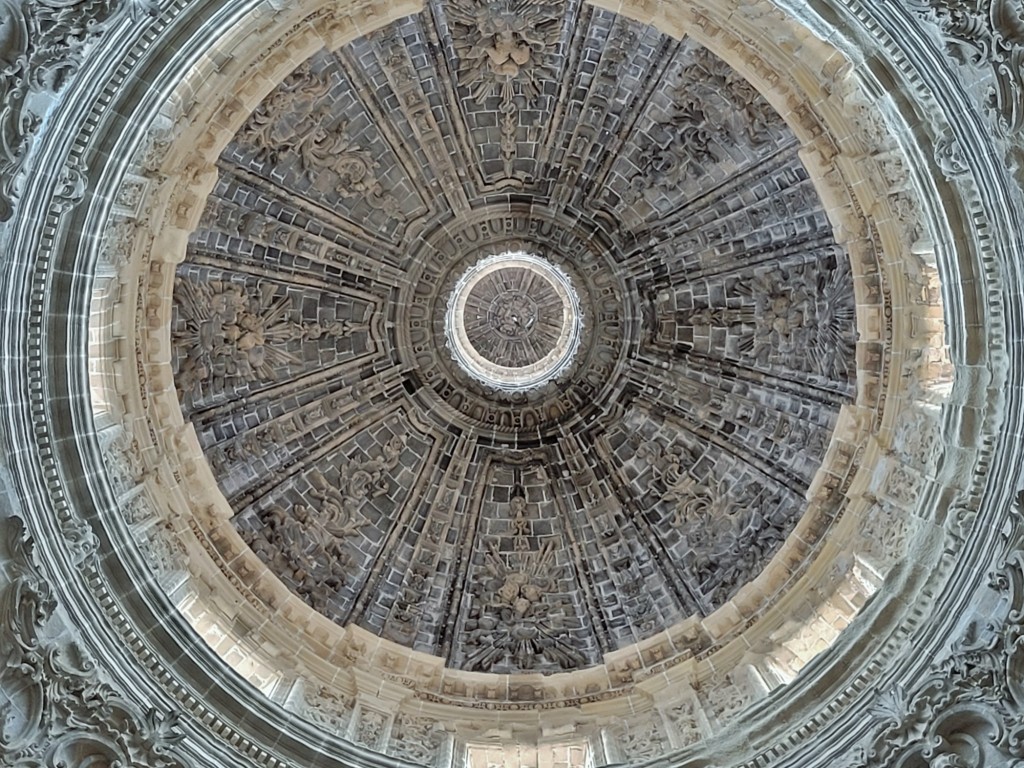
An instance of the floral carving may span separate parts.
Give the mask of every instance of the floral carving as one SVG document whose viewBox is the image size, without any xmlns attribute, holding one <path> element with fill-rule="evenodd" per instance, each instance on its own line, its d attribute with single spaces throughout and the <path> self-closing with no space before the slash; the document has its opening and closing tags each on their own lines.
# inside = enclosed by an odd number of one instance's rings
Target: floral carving
<svg viewBox="0 0 1024 768">
<path fill-rule="evenodd" d="M 281 507 L 276 506 L 259 515 L 264 528 L 258 533 L 243 530 L 243 537 L 256 554 L 314 608 L 321 611 L 326 610 L 332 597 L 344 584 L 344 567 L 352 562 L 340 539 L 330 534 L 319 524 L 310 508 L 301 504 L 295 506 L 291 514 Z"/>
<path fill-rule="evenodd" d="M 355 741 L 373 749 L 379 748 L 387 722 L 386 716 L 379 712 L 367 709 L 360 709 L 358 728 L 355 737 Z"/>
<path fill-rule="evenodd" d="M 652 721 L 619 731 L 618 740 L 621 748 L 630 762 L 639 762 L 656 758 L 664 755 L 669 745 L 666 737 L 658 723 Z"/>
<path fill-rule="evenodd" d="M 185 763 L 174 754 L 174 748 L 184 737 L 178 727 L 179 715 L 138 708 L 101 679 L 97 665 L 85 649 L 72 641 L 53 639 L 46 631 L 57 605 L 51 589 L 34 563 L 33 544 L 19 518 L 4 520 L 1 528 L 16 574 L 0 595 L 0 657 L 5 661 L 0 668 L 0 689 L 9 694 L 0 708 L 0 762 L 12 768 L 36 768 L 43 765 L 116 765 L 153 768 L 184 768 Z"/>
<path fill-rule="evenodd" d="M 992 577 L 990 596 L 998 596 L 996 611 L 982 610 L 932 675 L 909 691 L 900 685 L 880 694 L 872 711 L 881 725 L 867 752 L 866 766 L 902 765 L 911 768 L 955 768 L 979 766 L 1018 768 L 1024 765 L 1024 670 L 1024 554 L 1018 549 Z"/>
<path fill-rule="evenodd" d="M 177 370 L 177 385 L 181 392 L 198 396 L 204 386 L 218 391 L 256 380 L 275 380 L 277 368 L 299 362 L 299 357 L 287 349 L 288 342 L 314 341 L 324 337 L 340 338 L 349 336 L 363 326 L 341 318 L 328 323 L 302 322 L 294 317 L 296 313 L 290 297 L 280 295 L 276 286 L 265 284 L 255 293 L 251 287 L 224 281 L 197 282 L 179 278 L 174 294 L 178 318 L 172 340 L 182 356 Z"/>
<path fill-rule="evenodd" d="M 754 88 L 730 67 L 704 48 L 695 51 L 693 62 L 681 70 L 678 83 L 673 90 L 673 108 L 669 115 L 654 126 L 655 141 L 642 152 L 638 162 L 640 171 L 631 181 L 631 199 L 636 202 L 648 189 L 670 190 L 683 184 L 725 157 L 721 147 L 737 143 L 743 135 L 752 147 L 767 145 L 782 131 L 783 125 L 780 117 Z"/>
<path fill-rule="evenodd" d="M 351 697 L 321 686 L 314 691 L 307 691 L 304 702 L 304 716 L 327 731 L 340 735 L 345 733 L 354 711 L 355 702 Z"/>
<path fill-rule="evenodd" d="M 468 653 L 466 669 L 495 672 L 510 667 L 522 670 L 534 669 L 542 659 L 562 669 L 576 668 L 584 663 L 584 658 L 567 637 L 559 608 L 550 598 L 555 591 L 560 569 L 555 563 L 555 549 L 552 541 L 535 548 L 526 534 L 526 500 L 521 496 L 514 496 L 509 504 L 512 514 L 512 552 L 502 551 L 492 543 L 490 552 L 485 556 L 484 578 L 476 587 L 471 618 L 466 624 Z"/>
<path fill-rule="evenodd" d="M 760 570 L 785 539 L 795 523 L 799 511 L 783 504 L 781 494 L 753 482 L 738 483 L 716 475 L 702 476 L 696 473 L 697 456 L 694 451 L 686 449 L 664 450 L 656 441 L 641 444 L 637 456 L 651 464 L 653 481 L 648 491 L 673 504 L 674 513 L 670 524 L 684 540 L 690 553 L 686 566 L 707 599 L 706 608 L 721 604 Z"/>
<path fill-rule="evenodd" d="M 385 444 L 376 458 L 345 462 L 339 468 L 338 487 L 331 486 L 321 473 L 314 471 L 311 476 L 312 487 L 308 494 L 315 504 L 297 503 L 289 510 L 280 505 L 273 506 L 258 515 L 263 527 L 257 531 L 246 529 L 241 532 L 248 544 L 261 559 L 293 586 L 296 592 L 318 611 L 328 612 L 332 599 L 345 584 L 347 571 L 353 560 L 343 543 L 345 539 L 358 533 L 365 523 L 358 511 L 367 500 L 387 493 L 391 485 L 387 474 L 398 465 L 405 440 L 395 436 Z"/>
</svg>

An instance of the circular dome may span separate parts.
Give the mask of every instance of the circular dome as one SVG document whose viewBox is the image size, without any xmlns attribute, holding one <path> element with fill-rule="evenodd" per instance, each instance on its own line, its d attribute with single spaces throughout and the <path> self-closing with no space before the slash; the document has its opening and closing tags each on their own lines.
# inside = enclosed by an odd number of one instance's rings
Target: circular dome
<svg viewBox="0 0 1024 768">
<path fill-rule="evenodd" d="M 183 108 L 196 129 L 143 150 L 137 163 L 168 170 L 142 198 L 163 216 L 123 279 L 110 327 L 133 329 L 141 362 L 126 432 L 142 446 L 158 445 L 160 474 L 132 504 L 161 506 L 161 525 L 131 528 L 144 551 L 179 565 L 159 577 L 175 607 L 220 657 L 301 721 L 362 745 L 425 764 L 454 748 L 466 766 L 506 761 L 486 744 L 547 748 L 564 733 L 587 744 L 569 763 L 642 762 L 715 733 L 830 645 L 898 557 L 905 535 L 894 509 L 912 506 L 921 477 L 906 471 L 895 413 L 911 409 L 899 393 L 942 371 L 942 355 L 904 350 L 895 324 L 928 334 L 938 294 L 916 266 L 915 204 L 876 169 L 874 137 L 827 122 L 849 110 L 840 53 L 804 43 L 792 82 L 781 51 L 743 9 L 739 33 L 701 16 L 667 34 L 591 6 L 430 3 L 424 9 L 398 8 L 352 27 L 339 9 L 285 10 L 279 45 L 236 58 L 166 107 L 170 120 Z M 558 303 L 480 276 L 482 262 L 525 253 L 550 277 L 531 286 Z M 554 366 L 529 386 L 507 370 L 476 375 L 466 360 L 514 370 L 543 362 Z M 524 358 L 508 343 L 558 324 L 562 325 Z M 226 77 L 238 98 L 205 102 L 200 96 Z M 871 183 L 852 185 L 845 171 L 853 156 Z M 824 72 L 837 82 L 812 94 L 803 90 Z M 786 38 L 788 27 L 769 13 L 759 18 Z M 462 297 L 479 305 L 477 314 L 452 312 Z M 137 376 L 114 364 L 114 387 Z M 766 43 L 749 55 L 747 34 Z"/>
<path fill-rule="evenodd" d="M 583 324 L 579 300 L 569 276 L 544 259 L 528 253 L 506 252 L 482 259 L 467 270 L 458 280 L 448 302 L 445 320 L 445 338 L 456 362 L 468 373 L 483 383 L 507 392 L 529 390 L 556 378 L 567 369 L 579 347 Z"/>
<path fill-rule="evenodd" d="M 829 766 L 840 760 L 898 765 L 1014 762 L 1021 700 L 1013 685 L 1021 598 L 1019 503 L 1011 507 L 1020 465 L 1019 225 L 1019 78 L 1014 78 L 1014 14 L 1001 7 L 968 31 L 942 3 L 627 1 L 618 6 L 661 32 L 584 3 L 203 0 L 197 3 L 80 3 L 68 14 L 11 3 L 1 209 L 7 266 L 0 279 L 13 311 L 4 315 L 6 485 L 9 658 L 3 739 L 19 760 L 67 762 L 87 754 L 126 763 L 481 768 L 488 765 Z M 444 323 L 457 282 L 483 259 L 510 252 L 533 254 L 569 278 L 583 321 L 578 349 L 554 377 L 513 392 L 475 378 L 451 354 Z M 532 307 L 520 296 L 494 308 L 514 334 Z"/>
<path fill-rule="evenodd" d="M 459 6 L 440 3 L 340 49 L 316 53 L 265 97 L 220 156 L 217 180 L 175 279 L 172 366 L 184 414 L 196 431 L 252 567 L 339 627 L 357 627 L 458 671 L 506 674 L 582 671 L 603 666 L 607 657 L 723 611 L 744 587 L 762 611 L 776 599 L 787 560 L 812 553 L 836 509 L 806 501 L 842 406 L 854 397 L 854 299 L 851 266 L 804 168 L 791 130 L 755 90 L 707 49 L 602 11 L 584 14 L 577 28 L 579 54 L 603 61 L 593 77 L 559 53 L 563 11 L 543 10 L 528 58 L 500 69 L 468 67 Z M 704 653 L 726 641 L 698 631 L 672 653 Z M 584 93 L 571 115 L 559 115 L 557 92 Z M 437 40 L 451 68 L 416 54 Z M 428 120 L 416 111 L 418 93 L 438 102 Z"/>
</svg>

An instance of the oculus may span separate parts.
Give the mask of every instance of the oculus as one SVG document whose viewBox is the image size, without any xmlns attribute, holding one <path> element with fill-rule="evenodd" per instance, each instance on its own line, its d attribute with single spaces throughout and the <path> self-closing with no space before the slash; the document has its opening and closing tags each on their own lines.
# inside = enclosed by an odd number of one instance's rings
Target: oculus
<svg viewBox="0 0 1024 768">
<path fill-rule="evenodd" d="M 584 325 L 578 294 L 566 273 L 542 257 L 522 251 L 510 251 L 485 257 L 474 264 L 459 278 L 448 300 L 445 318 L 445 338 L 452 357 L 465 372 L 482 383 L 507 392 L 525 391 L 539 387 L 555 379 L 569 368 L 580 345 Z"/>
</svg>

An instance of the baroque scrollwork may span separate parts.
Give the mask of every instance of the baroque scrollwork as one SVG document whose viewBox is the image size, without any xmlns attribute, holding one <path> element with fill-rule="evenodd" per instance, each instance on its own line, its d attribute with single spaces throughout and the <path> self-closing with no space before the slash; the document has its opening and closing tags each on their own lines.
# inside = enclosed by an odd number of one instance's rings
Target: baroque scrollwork
<svg viewBox="0 0 1024 768">
<path fill-rule="evenodd" d="M 155 13 L 158 4 L 152 0 L 38 0 L 34 2 L 19 0 L 0 0 L 0 180 L 0 222 L 9 219 L 18 192 L 17 185 L 26 153 L 46 107 L 46 95 L 60 92 L 79 70 L 87 47 L 104 34 L 123 13 L 138 21 L 145 15 Z"/>
<path fill-rule="evenodd" d="M 873 710 L 880 725 L 865 754 L 866 767 L 898 765 L 910 768 L 1019 768 L 1024 765 L 1024 574 L 1024 553 L 1017 549 L 990 578 L 989 593 L 982 603 L 993 609 L 980 611 L 931 675 L 909 691 L 900 685 L 879 694 Z"/>
<path fill-rule="evenodd" d="M 1024 90 L 1024 11 L 1019 0 L 915 0 L 915 4 L 920 12 L 935 19 L 946 38 L 950 54 L 962 64 L 989 69 L 994 81 L 990 92 L 991 104 L 998 116 L 1001 128 L 1008 134 L 1017 134 L 1024 126 L 1024 104 L 1021 100 L 1021 94 Z"/>
<path fill-rule="evenodd" d="M 317 610 L 329 613 L 331 600 L 348 581 L 348 571 L 353 562 L 352 556 L 345 546 L 345 540 L 358 534 L 367 521 L 360 514 L 361 507 L 369 500 L 387 493 L 390 488 L 389 472 L 398 466 L 405 441 L 396 435 L 385 444 L 377 457 L 342 462 L 338 469 L 338 483 L 332 486 L 318 470 L 310 474 L 309 503 L 296 503 L 289 509 L 282 504 L 276 504 L 258 514 L 262 527 L 258 530 L 244 529 L 242 535 L 253 551 L 285 579 L 301 597 Z"/>
<path fill-rule="evenodd" d="M 520 110 L 515 101 L 517 93 L 528 101 L 538 96 L 540 79 L 552 72 L 550 58 L 560 37 L 562 11 L 557 5 L 541 0 L 485 2 L 478 0 L 456 0 L 449 5 L 455 49 L 458 60 L 458 77 L 475 101 L 482 103 L 490 96 L 497 95 L 500 99 L 501 150 L 507 174 L 511 176 L 512 164 L 516 151 L 516 131 Z"/>
<path fill-rule="evenodd" d="M 445 740 L 445 734 L 438 722 L 425 718 L 417 718 L 406 715 L 399 715 L 394 721 L 390 735 L 388 752 L 398 757 L 421 766 L 432 766 L 436 764 Z"/>
<path fill-rule="evenodd" d="M 44 766 L 118 765 L 135 768 L 185 768 L 186 763 L 176 754 L 175 747 L 185 737 L 179 728 L 180 715 L 139 708 L 102 680 L 99 668 L 86 649 L 73 641 L 54 639 L 48 628 L 58 606 L 52 590 L 34 562 L 33 544 L 20 518 L 9 518 L 0 524 L 15 576 L 0 595 L 0 689 L 7 694 L 0 710 L 0 762 L 12 768 L 37 768 Z"/>
<path fill-rule="evenodd" d="M 698 456 L 695 451 L 683 448 L 664 450 L 656 441 L 641 444 L 636 454 L 651 465 L 653 481 L 648 490 L 672 505 L 673 513 L 669 523 L 684 540 L 690 552 L 688 565 L 710 605 L 718 605 L 731 597 L 738 587 L 758 572 L 781 544 L 792 527 L 799 512 L 782 503 L 781 494 L 752 481 L 739 483 L 714 475 L 703 476 L 696 471 Z"/>
<path fill-rule="evenodd" d="M 377 174 L 378 164 L 371 149 L 361 145 L 349 135 L 347 121 L 332 114 L 329 96 L 332 86 L 330 78 L 324 73 L 315 73 L 308 61 L 295 71 L 257 107 L 237 136 L 239 141 L 253 150 L 255 162 L 272 167 L 280 166 L 290 159 L 297 159 L 302 178 L 322 193 L 332 193 L 343 199 L 365 201 L 370 207 L 384 212 L 396 219 L 402 218 L 397 201 L 384 188 Z"/>
<path fill-rule="evenodd" d="M 699 49 L 695 54 L 694 61 L 681 70 L 678 82 L 673 91 L 673 107 L 668 116 L 654 126 L 654 142 L 643 151 L 638 162 L 641 171 L 631 180 L 632 201 L 638 200 L 649 190 L 672 190 L 725 158 L 723 147 L 736 143 L 743 136 L 752 147 L 767 145 L 781 130 L 781 119 L 756 90 L 730 67 L 705 49 Z"/>
</svg>

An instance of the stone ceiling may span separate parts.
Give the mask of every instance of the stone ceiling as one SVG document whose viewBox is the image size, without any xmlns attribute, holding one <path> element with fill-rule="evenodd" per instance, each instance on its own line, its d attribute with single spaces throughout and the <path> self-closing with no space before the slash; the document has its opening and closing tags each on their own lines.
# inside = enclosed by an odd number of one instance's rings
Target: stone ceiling
<svg viewBox="0 0 1024 768">
<path fill-rule="evenodd" d="M 853 285 L 849 262 L 799 157 L 799 143 L 774 109 L 733 69 L 691 39 L 677 40 L 606 11 L 564 5 L 459 2 L 438 3 L 334 51 L 320 50 L 294 71 L 261 102 L 219 157 L 218 178 L 175 278 L 171 340 L 176 384 L 183 407 L 233 512 L 232 524 L 264 564 L 311 607 L 341 625 L 353 624 L 471 672 L 549 672 L 586 668 L 691 616 L 707 617 L 764 569 L 799 521 L 842 403 L 852 403 L 856 370 Z M 478 288 L 476 319 L 500 331 L 495 301 L 554 302 L 558 320 L 545 355 L 562 332 L 563 303 L 543 278 L 524 291 L 511 252 L 546 260 L 577 293 L 580 348 L 556 374 L 525 390 L 482 381 L 454 357 L 446 316 L 456 284 L 475 264 L 507 265 Z M 480 336 L 477 351 L 499 363 L 512 347 L 491 348 Z M 525 370 L 543 356 L 524 354 L 503 363 Z"/>
<path fill-rule="evenodd" d="M 1024 517 L 1016 494 L 1024 464 L 1020 294 L 1024 280 L 1020 1 L 628 0 L 621 2 L 302 0 L 0 0 L 0 384 L 0 658 L 0 762 L 17 766 L 440 768 L 644 766 L 666 768 L 1003 768 L 1020 762 Z"/>
</svg>

